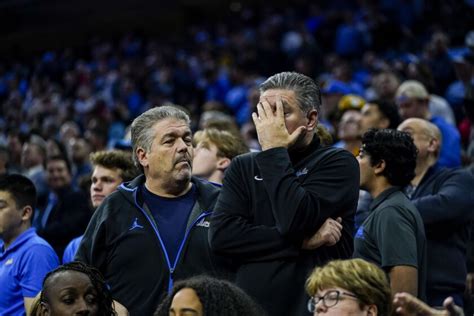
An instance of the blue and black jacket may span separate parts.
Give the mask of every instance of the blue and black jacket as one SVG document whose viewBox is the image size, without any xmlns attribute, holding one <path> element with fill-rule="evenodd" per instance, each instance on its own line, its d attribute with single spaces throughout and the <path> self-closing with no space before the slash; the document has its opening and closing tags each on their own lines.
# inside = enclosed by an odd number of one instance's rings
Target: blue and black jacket
<svg viewBox="0 0 474 316">
<path fill-rule="evenodd" d="M 145 182 L 145 178 L 142 174 L 131 182 L 121 185 L 118 190 L 110 195 L 95 212 L 89 224 L 77 253 L 76 259 L 97 267 L 103 274 L 113 294 L 113 298 L 125 306 L 129 311 L 131 315 L 152 315 L 163 297 L 171 288 L 174 281 L 201 274 L 223 277 L 229 276 L 228 270 L 224 260 L 210 252 L 208 238 L 209 220 L 219 192 L 219 188 L 195 178 L 191 180 L 197 191 L 197 200 L 191 212 L 185 234 L 182 239 L 176 260 L 172 263 L 167 254 L 157 226 L 150 212 L 142 200 L 139 188 Z"/>
<path fill-rule="evenodd" d="M 419 211 L 425 226 L 427 242 L 427 302 L 431 305 L 439 305 L 446 296 L 452 296 L 459 305 L 464 294 L 467 270 L 466 264 L 467 256 L 467 244 L 469 240 L 471 225 L 474 218 L 474 195 L 473 191 L 474 183 L 474 177 L 467 170 L 457 169 L 441 169 L 432 167 L 426 172 L 411 198 L 413 203 Z"/>
</svg>

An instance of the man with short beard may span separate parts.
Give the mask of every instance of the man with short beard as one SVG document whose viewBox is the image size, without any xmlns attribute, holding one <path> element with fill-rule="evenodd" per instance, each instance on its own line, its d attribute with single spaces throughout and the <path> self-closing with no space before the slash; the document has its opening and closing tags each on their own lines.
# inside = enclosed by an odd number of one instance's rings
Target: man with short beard
<svg viewBox="0 0 474 316">
<path fill-rule="evenodd" d="M 189 116 L 174 106 L 163 106 L 148 110 L 134 120 L 131 129 L 134 162 L 144 173 L 127 184 L 123 184 L 100 205 L 90 222 L 76 256 L 79 260 L 97 267 L 103 274 L 110 288 L 114 299 L 124 305 L 132 315 L 152 315 L 163 295 L 172 288 L 174 281 L 200 274 L 221 275 L 222 261 L 210 251 L 208 240 L 209 221 L 219 189 L 212 185 L 192 177 L 193 144 Z"/>
</svg>

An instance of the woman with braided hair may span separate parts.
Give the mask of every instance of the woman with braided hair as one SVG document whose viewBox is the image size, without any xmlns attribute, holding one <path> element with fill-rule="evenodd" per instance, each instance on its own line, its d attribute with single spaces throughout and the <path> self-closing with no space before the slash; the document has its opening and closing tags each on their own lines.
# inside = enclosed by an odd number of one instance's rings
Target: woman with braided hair
<svg viewBox="0 0 474 316">
<path fill-rule="evenodd" d="M 61 266 L 47 274 L 43 282 L 43 288 L 38 305 L 34 309 L 32 315 L 51 316 L 61 316 L 81 314 L 92 316 L 116 316 L 113 306 L 113 300 L 102 276 L 98 270 L 80 262 L 75 261 Z"/>
</svg>

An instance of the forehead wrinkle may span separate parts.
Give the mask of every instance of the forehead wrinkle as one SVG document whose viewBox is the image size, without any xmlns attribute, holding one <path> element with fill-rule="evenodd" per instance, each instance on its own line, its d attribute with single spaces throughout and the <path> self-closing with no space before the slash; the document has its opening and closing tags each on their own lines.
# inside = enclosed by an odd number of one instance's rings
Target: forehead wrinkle
<svg viewBox="0 0 474 316">
<path fill-rule="evenodd" d="M 151 129 L 153 129 L 157 132 L 159 131 L 172 129 L 175 128 L 179 128 L 184 127 L 189 128 L 189 126 L 186 121 L 180 120 L 181 119 L 169 118 L 164 118 L 166 119 L 159 120 L 154 123 L 151 127 Z"/>
<path fill-rule="evenodd" d="M 175 130 L 172 130 L 167 132 L 162 136 L 167 136 L 171 135 L 172 136 L 187 135 L 191 134 L 191 131 L 189 130 L 187 130 L 183 132 Z"/>
<path fill-rule="evenodd" d="M 406 132 L 411 134 L 418 133 L 419 135 L 421 130 L 419 125 L 418 124 L 408 123 L 400 129 L 401 131 Z"/>
<path fill-rule="evenodd" d="M 268 99 L 274 99 L 276 104 L 277 97 L 280 97 L 282 101 L 283 102 L 287 102 L 291 100 L 292 98 L 288 96 L 280 94 L 274 94 L 270 95 L 267 95 L 263 96 L 263 95 L 259 98 L 262 99 L 262 98 L 268 101 L 270 100 Z"/>
<path fill-rule="evenodd" d="M 74 293 L 78 291 L 77 290 L 76 287 L 75 287 L 71 285 L 71 286 L 64 287 L 59 289 L 59 293 L 60 295 L 65 293 L 74 292 Z"/>
<path fill-rule="evenodd" d="M 294 91 L 293 90 L 285 89 L 280 89 L 276 88 L 278 89 L 269 89 L 265 91 L 263 91 L 260 95 L 260 97 L 264 96 L 266 98 L 270 98 L 268 97 L 274 98 L 279 96 L 282 98 L 287 99 L 296 98 L 296 95 Z"/>
<path fill-rule="evenodd" d="M 190 129 L 186 126 L 186 130 L 183 132 L 179 130 L 179 128 L 170 127 L 166 129 L 169 131 L 167 131 L 162 135 L 161 139 L 165 138 L 166 137 L 175 137 L 187 136 L 191 135 L 191 133 Z"/>
</svg>

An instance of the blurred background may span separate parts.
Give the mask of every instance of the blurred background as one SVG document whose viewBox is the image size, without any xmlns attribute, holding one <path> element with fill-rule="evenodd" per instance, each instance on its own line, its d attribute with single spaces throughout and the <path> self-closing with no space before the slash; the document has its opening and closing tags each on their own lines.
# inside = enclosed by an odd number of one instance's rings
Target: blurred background
<svg viewBox="0 0 474 316">
<path fill-rule="evenodd" d="M 134 117 L 151 107 L 172 103 L 183 107 L 192 115 L 194 131 L 217 122 L 245 138 L 250 148 L 259 149 L 250 115 L 258 99 L 258 85 L 270 75 L 282 71 L 297 71 L 312 77 L 320 84 L 324 96 L 320 119 L 335 141 L 360 137 L 360 115 L 342 115 L 348 110 L 359 111 L 368 100 L 381 99 L 393 102 L 398 85 L 409 78 L 422 82 L 431 95 L 441 97 L 450 107 L 446 119 L 460 131 L 465 151 L 465 165 L 471 161 L 467 150 L 471 141 L 471 126 L 465 84 L 473 81 L 474 26 L 474 1 L 373 0 L 345 1 L 219 1 L 178 0 L 172 1 L 120 0 L 84 1 L 54 0 L 0 0 L 0 138 L 1 164 L 4 170 L 23 170 L 27 168 L 21 160 L 23 146 L 33 135 L 38 136 L 51 148 L 63 147 L 76 167 L 86 161 L 89 152 L 110 148 L 129 148 L 128 127 Z"/>
</svg>

